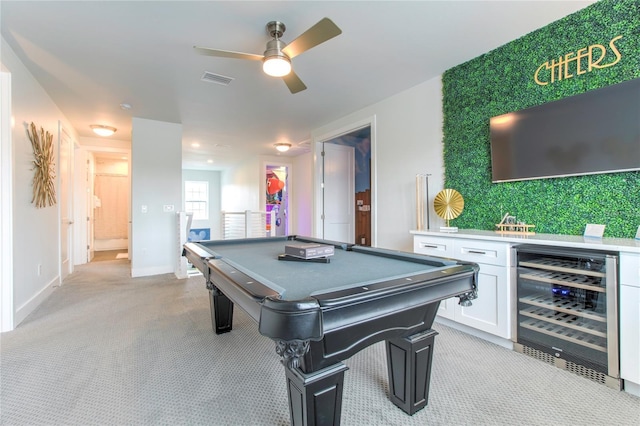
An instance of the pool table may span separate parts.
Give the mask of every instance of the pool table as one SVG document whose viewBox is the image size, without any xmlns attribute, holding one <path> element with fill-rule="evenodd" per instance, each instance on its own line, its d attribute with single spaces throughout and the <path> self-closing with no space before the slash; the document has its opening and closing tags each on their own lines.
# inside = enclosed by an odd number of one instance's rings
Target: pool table
<svg viewBox="0 0 640 426">
<path fill-rule="evenodd" d="M 275 341 L 276 354 L 281 355 L 285 370 L 292 425 L 337 425 L 340 421 L 344 372 L 348 369 L 342 362 L 369 345 L 384 340 L 386 344 L 390 400 L 410 415 L 427 405 L 433 344 L 436 333 L 431 327 L 441 300 L 456 296 L 467 306 L 476 296 L 479 265 L 460 261 L 296 236 L 204 241 L 184 244 L 183 254 L 203 275 L 209 290 L 212 325 L 216 333 L 231 332 L 234 304 L 243 309 L 258 323 L 259 333 Z M 293 243 L 325 244 L 334 246 L 334 254 L 324 259 L 290 261 L 282 259 L 286 246 Z"/>
</svg>

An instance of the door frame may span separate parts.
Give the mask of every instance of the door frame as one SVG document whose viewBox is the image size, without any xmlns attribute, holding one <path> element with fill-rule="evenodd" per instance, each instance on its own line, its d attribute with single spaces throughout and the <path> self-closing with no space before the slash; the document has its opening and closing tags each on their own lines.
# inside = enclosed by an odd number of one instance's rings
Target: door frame
<svg viewBox="0 0 640 426">
<path fill-rule="evenodd" d="M 70 134 L 63 125 L 61 121 L 58 121 L 58 184 L 60 191 L 60 198 L 58 204 L 58 212 L 59 258 L 59 282 L 61 286 L 65 278 L 73 272 L 74 262 L 74 245 L 75 241 L 74 222 L 74 152 L 75 142 Z M 63 243 L 65 238 L 66 240 L 67 250 L 67 260 L 63 259 Z M 63 149 L 66 149 L 66 170 L 63 169 L 62 159 Z M 63 206 L 63 190 L 66 190 L 66 206 Z M 63 222 L 63 218 L 67 221 L 66 228 Z M 62 188 L 63 182 L 67 188 Z M 67 213 L 66 218 L 64 213 L 65 209 Z M 66 176 L 61 176 L 66 171 Z M 66 141 L 63 145 L 63 139 Z"/>
<path fill-rule="evenodd" d="M 322 189 L 323 163 L 321 155 L 322 147 L 323 143 L 367 126 L 370 126 L 371 148 L 371 247 L 377 247 L 377 154 L 376 143 L 376 116 L 374 115 L 340 126 L 330 127 L 322 133 L 312 136 L 312 146 L 314 147 L 313 166 L 313 207 L 312 228 L 315 237 L 319 237 L 316 230 L 321 229 L 321 217 L 323 210 L 323 193 Z"/>
<path fill-rule="evenodd" d="M 0 241 L 0 332 L 10 331 L 14 329 L 13 276 L 13 208 L 12 198 L 13 178 L 12 124 L 11 113 L 11 74 L 3 66 L 0 72 L 0 91 L 2 95 L 0 101 L 0 227 L 2 237 Z"/>
<path fill-rule="evenodd" d="M 94 252 L 93 219 L 93 185 L 95 174 L 95 156 L 101 153 L 116 154 L 120 154 L 127 157 L 129 185 L 131 181 L 131 149 L 127 148 L 102 146 L 96 145 L 79 145 L 78 149 L 83 151 L 83 154 L 75 154 L 85 158 L 84 163 L 88 170 L 83 169 L 81 173 L 83 173 L 82 194 L 76 194 L 75 212 L 74 217 L 79 218 L 88 222 L 86 231 L 75 233 L 75 239 L 74 243 L 75 247 L 87 247 L 88 252 Z M 128 246 L 129 260 L 131 259 L 131 187 L 129 193 L 129 208 L 127 212 L 128 218 Z M 87 252 L 86 264 L 91 262 L 91 256 Z M 89 179 L 85 183 L 84 173 L 89 172 Z"/>
<path fill-rule="evenodd" d="M 266 171 L 268 166 L 283 167 L 287 167 L 287 192 L 288 200 L 287 204 L 286 229 L 292 234 L 292 227 L 293 207 L 294 203 L 293 200 L 294 194 L 292 182 L 294 181 L 293 176 L 293 163 L 286 161 L 274 161 L 263 159 L 261 162 L 259 192 L 260 190 L 259 207 L 259 211 L 263 211 L 265 206 L 266 182 L 265 175 L 266 177 Z"/>
</svg>

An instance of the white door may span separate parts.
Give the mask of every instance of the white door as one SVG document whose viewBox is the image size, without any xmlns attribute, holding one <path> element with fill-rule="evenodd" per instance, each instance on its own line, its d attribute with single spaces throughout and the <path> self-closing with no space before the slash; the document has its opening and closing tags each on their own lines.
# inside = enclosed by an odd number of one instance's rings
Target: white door
<svg viewBox="0 0 640 426">
<path fill-rule="evenodd" d="M 73 213 L 71 192 L 72 184 L 72 141 L 65 129 L 60 126 L 59 165 L 60 192 L 59 207 L 60 229 L 60 281 L 62 282 L 71 271 L 72 264 L 71 259 Z"/>
<path fill-rule="evenodd" d="M 322 238 L 329 240 L 351 243 L 355 243 L 355 161 L 354 148 L 337 144 L 323 143 L 323 186 Z"/>
</svg>

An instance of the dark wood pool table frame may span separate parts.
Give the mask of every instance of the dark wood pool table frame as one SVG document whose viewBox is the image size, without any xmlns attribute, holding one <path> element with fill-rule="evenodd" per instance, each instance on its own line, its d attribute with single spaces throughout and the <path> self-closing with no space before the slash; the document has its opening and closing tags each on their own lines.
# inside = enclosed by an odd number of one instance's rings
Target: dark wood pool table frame
<svg viewBox="0 0 640 426">
<path fill-rule="evenodd" d="M 257 244 L 265 239 L 210 241 L 184 244 L 183 254 L 204 276 L 209 291 L 212 326 L 217 334 L 232 331 L 233 308 L 235 303 L 258 322 L 260 333 L 274 341 L 285 368 L 292 425 L 338 425 L 340 421 L 344 372 L 348 369 L 342 362 L 369 345 L 384 340 L 386 345 L 390 395 L 389 399 L 410 416 L 427 405 L 435 331 L 431 329 L 440 301 L 452 297 L 457 297 L 467 306 L 477 295 L 478 264 L 394 251 L 325 241 L 307 237 L 289 236 L 268 239 L 283 244 L 294 241 L 333 244 L 335 249 L 370 254 L 373 261 L 380 257 L 420 263 L 435 269 L 411 277 L 411 282 L 390 278 L 371 284 L 327 292 L 298 300 L 287 300 L 271 287 L 262 283 L 250 272 L 225 258 L 224 247 L 230 244 Z"/>
</svg>

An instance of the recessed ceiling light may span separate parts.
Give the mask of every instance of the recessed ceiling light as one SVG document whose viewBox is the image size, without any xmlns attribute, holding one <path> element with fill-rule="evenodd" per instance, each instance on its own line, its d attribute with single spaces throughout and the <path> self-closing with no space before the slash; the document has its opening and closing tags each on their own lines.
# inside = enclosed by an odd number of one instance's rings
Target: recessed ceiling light
<svg viewBox="0 0 640 426">
<path fill-rule="evenodd" d="M 127 103 L 121 103 L 120 106 L 121 109 L 125 110 L 129 110 L 133 107 L 129 104 Z"/>
<path fill-rule="evenodd" d="M 97 135 L 105 137 L 113 135 L 113 134 L 118 130 L 114 127 L 103 125 L 90 125 L 90 127 Z"/>
<path fill-rule="evenodd" d="M 207 163 L 212 164 L 214 161 L 212 159 L 208 159 L 207 162 Z"/>
<path fill-rule="evenodd" d="M 196 142 L 195 142 L 190 145 L 195 148 L 201 147 L 200 146 L 200 144 Z"/>
</svg>

